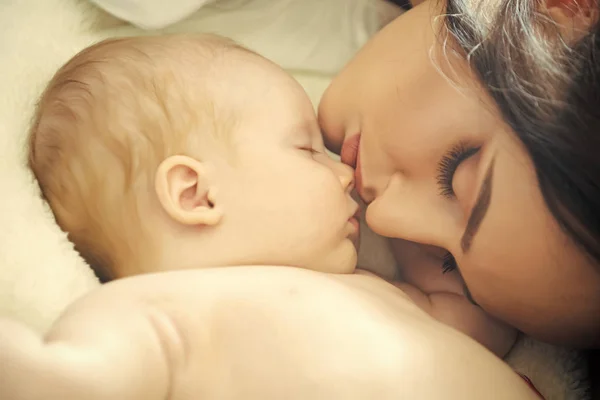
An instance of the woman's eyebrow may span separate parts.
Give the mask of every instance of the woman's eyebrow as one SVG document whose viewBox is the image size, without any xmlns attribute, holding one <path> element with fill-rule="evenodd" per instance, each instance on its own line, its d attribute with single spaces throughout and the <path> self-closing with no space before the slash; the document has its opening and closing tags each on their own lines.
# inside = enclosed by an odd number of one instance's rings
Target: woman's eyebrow
<svg viewBox="0 0 600 400">
<path fill-rule="evenodd" d="M 494 158 L 490 163 L 478 195 L 476 203 L 473 207 L 461 240 L 461 246 L 464 253 L 466 253 L 470 250 L 472 242 L 489 208 L 491 198 L 494 167 Z"/>
</svg>

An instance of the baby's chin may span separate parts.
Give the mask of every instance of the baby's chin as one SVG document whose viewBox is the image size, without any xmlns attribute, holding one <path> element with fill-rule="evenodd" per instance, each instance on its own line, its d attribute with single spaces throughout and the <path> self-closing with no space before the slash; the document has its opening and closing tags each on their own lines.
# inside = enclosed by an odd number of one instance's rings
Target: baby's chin
<svg viewBox="0 0 600 400">
<path fill-rule="evenodd" d="M 336 249 L 327 255 L 321 258 L 308 269 L 326 273 L 339 274 L 349 274 L 354 273 L 357 267 L 358 256 L 359 238 L 355 240 L 347 239 Z"/>
</svg>

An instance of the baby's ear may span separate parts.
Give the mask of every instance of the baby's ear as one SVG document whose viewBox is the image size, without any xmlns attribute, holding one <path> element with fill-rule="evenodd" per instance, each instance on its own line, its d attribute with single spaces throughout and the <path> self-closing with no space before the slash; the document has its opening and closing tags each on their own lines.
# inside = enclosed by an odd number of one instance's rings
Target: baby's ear
<svg viewBox="0 0 600 400">
<path fill-rule="evenodd" d="M 157 196 L 163 208 L 172 219 L 184 225 L 200 225 L 213 226 L 219 223 L 224 213 L 216 202 L 215 195 L 217 189 L 216 183 L 207 172 L 206 165 L 190 157 L 177 155 L 169 157 L 162 162 L 157 170 L 155 180 L 155 188 Z"/>
<path fill-rule="evenodd" d="M 546 0 L 545 6 L 549 15 L 559 28 L 563 39 L 567 44 L 573 44 L 579 40 L 588 33 L 594 24 L 598 22 L 599 9 L 597 0 Z"/>
</svg>

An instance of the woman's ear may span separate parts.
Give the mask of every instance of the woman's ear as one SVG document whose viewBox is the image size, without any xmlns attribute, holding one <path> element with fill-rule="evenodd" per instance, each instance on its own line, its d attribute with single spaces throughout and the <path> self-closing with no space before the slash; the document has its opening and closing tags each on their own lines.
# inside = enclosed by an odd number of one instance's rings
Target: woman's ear
<svg viewBox="0 0 600 400">
<path fill-rule="evenodd" d="M 178 155 L 169 157 L 160 164 L 157 170 L 155 180 L 155 190 L 160 203 L 168 215 L 174 220 L 184 225 L 200 225 L 213 226 L 219 223 L 223 215 L 223 211 L 215 196 L 217 189 L 217 183 L 214 178 L 209 175 L 205 164 L 190 157 Z"/>
<path fill-rule="evenodd" d="M 558 26 L 561 32 L 561 36 L 566 43 L 573 44 L 589 33 L 593 25 L 598 21 L 599 7 L 598 0 L 546 0 L 546 5 L 547 12 L 551 18 Z"/>
</svg>

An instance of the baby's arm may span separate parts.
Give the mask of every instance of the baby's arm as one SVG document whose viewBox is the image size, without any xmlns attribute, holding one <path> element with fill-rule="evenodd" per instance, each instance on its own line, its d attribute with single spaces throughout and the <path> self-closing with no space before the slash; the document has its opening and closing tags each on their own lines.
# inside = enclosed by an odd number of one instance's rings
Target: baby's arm
<svg viewBox="0 0 600 400">
<path fill-rule="evenodd" d="M 510 351 L 516 339 L 516 330 L 493 318 L 479 307 L 472 304 L 464 295 L 448 292 L 425 293 L 413 285 L 402 282 L 397 282 L 393 284 L 402 290 L 421 308 L 434 318 L 468 335 L 502 358 Z"/>
<path fill-rule="evenodd" d="M 464 285 L 459 274 L 455 272 L 442 275 L 441 268 L 434 263 L 420 262 L 426 258 L 423 254 L 416 254 L 421 251 L 420 247 L 408 243 L 402 242 L 400 247 L 392 240 L 392 248 L 394 252 L 402 252 L 401 259 L 405 261 L 400 268 L 402 280 L 393 284 L 401 289 L 421 308 L 436 319 L 472 337 L 500 357 L 504 357 L 511 349 L 517 337 L 517 331 L 513 328 L 487 314 L 482 308 L 472 303 L 464 294 Z M 410 262 L 413 254 L 415 262 Z"/>
<path fill-rule="evenodd" d="M 383 280 L 360 275 L 329 275 L 293 268 L 261 267 L 231 268 L 192 270 L 142 276 L 116 281 L 90 294 L 70 307 L 42 340 L 23 327 L 9 322 L 0 323 L 0 399 L 5 400 L 113 400 L 117 399 L 138 400 L 240 399 L 249 400 L 306 400 L 423 399 L 472 400 L 492 397 L 498 400 L 534 399 L 532 392 L 514 372 L 471 340 L 436 322 L 419 309 L 401 292 Z"/>
<path fill-rule="evenodd" d="M 115 399 L 144 400 L 161 400 L 168 398 L 169 380 L 169 368 L 165 351 L 156 331 L 146 318 L 139 313 L 113 309 L 115 315 L 102 321 L 102 310 L 88 308 L 86 312 L 100 318 L 88 319 L 81 313 L 76 313 L 76 318 L 66 317 L 54 326 L 46 337 L 42 338 L 24 326 L 8 320 L 0 320 L 0 398 L 4 400 L 35 400 L 50 399 L 73 400 L 111 400 Z"/>
</svg>

